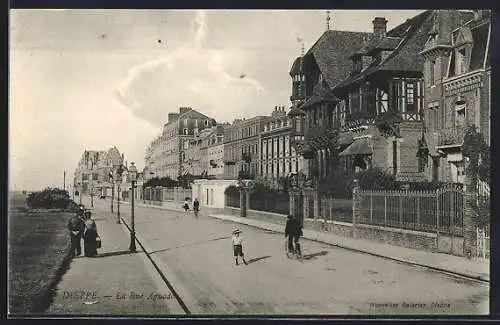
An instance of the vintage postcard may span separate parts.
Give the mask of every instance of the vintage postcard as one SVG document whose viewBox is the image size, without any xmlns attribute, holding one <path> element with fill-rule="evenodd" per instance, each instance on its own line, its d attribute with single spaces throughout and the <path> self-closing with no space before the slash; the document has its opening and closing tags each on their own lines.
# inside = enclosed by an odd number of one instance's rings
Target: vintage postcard
<svg viewBox="0 0 500 325">
<path fill-rule="evenodd" d="M 9 176 L 8 317 L 115 316 L 158 317 L 241 316 L 415 316 L 488 315 L 490 311 L 490 202 L 491 19 L 489 10 L 147 10 L 120 9 L 11 9 L 9 20 L 10 161 Z"/>
</svg>

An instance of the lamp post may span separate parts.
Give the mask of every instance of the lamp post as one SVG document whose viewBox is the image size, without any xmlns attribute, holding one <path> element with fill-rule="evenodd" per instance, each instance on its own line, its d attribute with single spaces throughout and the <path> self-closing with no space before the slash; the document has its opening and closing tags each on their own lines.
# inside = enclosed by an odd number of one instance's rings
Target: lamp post
<svg viewBox="0 0 500 325">
<path fill-rule="evenodd" d="M 137 179 L 137 169 L 134 163 L 135 162 L 131 162 L 131 165 L 128 170 L 128 173 L 131 184 L 131 221 L 130 242 L 129 251 L 132 252 L 136 252 L 135 237 L 135 219 L 134 215 L 135 205 L 134 207 L 135 195 L 134 191 L 136 184 L 135 186 Z"/>
<path fill-rule="evenodd" d="M 111 187 L 112 192 L 111 197 L 111 213 L 113 213 L 113 209 L 114 193 L 114 188 L 115 184 L 114 179 L 115 178 L 112 170 L 111 172 L 110 170 L 109 175 L 109 180 L 111 184 L 112 189 Z"/>
<path fill-rule="evenodd" d="M 121 218 L 120 213 L 120 184 L 122 180 L 123 166 L 124 165 L 119 165 L 116 172 L 117 191 L 117 223 L 121 223 L 120 218 Z"/>
</svg>

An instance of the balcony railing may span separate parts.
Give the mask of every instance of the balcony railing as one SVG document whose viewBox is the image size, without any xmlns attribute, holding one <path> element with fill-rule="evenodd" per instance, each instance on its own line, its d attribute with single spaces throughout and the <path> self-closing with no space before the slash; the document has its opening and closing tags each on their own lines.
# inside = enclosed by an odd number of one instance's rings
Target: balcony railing
<svg viewBox="0 0 500 325">
<path fill-rule="evenodd" d="M 439 136 L 438 145 L 461 145 L 463 142 L 464 137 L 465 133 L 465 128 L 463 127 L 454 127 L 452 128 L 446 128 L 439 130 Z"/>
</svg>

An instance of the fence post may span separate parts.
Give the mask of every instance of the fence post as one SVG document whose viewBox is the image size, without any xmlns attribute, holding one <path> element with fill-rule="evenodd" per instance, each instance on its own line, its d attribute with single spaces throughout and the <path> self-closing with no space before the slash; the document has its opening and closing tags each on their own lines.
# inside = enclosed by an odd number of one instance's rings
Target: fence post
<svg viewBox="0 0 500 325">
<path fill-rule="evenodd" d="M 399 194 L 399 226 L 402 227 L 402 209 L 403 211 L 402 202 L 402 194 L 401 192 L 397 193 Z"/>
<path fill-rule="evenodd" d="M 371 192 L 370 194 L 370 220 L 372 225 L 373 223 L 373 204 L 372 200 L 373 196 Z"/>
<path fill-rule="evenodd" d="M 359 185 L 359 181 L 356 179 L 354 179 L 353 194 L 353 209 L 352 222 L 353 228 L 352 230 L 353 238 L 357 237 L 356 231 L 357 221 L 359 217 L 360 202 Z"/>
<path fill-rule="evenodd" d="M 388 195 L 384 194 L 384 226 L 387 226 L 387 196 Z"/>
<path fill-rule="evenodd" d="M 436 245 L 438 252 L 439 250 L 439 244 L 440 226 L 439 207 L 440 199 L 439 201 L 440 193 L 440 189 L 437 189 L 435 193 L 436 197 Z"/>
<path fill-rule="evenodd" d="M 417 193 L 417 221 L 417 226 L 420 227 L 420 196 L 418 194 L 419 194 L 421 193 Z"/>
<path fill-rule="evenodd" d="M 455 202 L 454 198 L 456 193 L 454 189 L 451 192 L 451 199 L 450 206 L 451 210 L 450 215 L 450 224 L 449 228 L 450 238 L 451 239 L 450 242 L 451 248 L 450 246 L 450 251 L 453 255 L 453 250 L 454 228 L 455 206 Z"/>
</svg>

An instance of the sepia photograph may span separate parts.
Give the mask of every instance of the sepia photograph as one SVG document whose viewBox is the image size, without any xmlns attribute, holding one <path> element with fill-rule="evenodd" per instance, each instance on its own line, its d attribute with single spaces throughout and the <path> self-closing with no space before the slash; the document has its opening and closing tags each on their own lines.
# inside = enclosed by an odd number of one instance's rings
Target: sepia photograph
<svg viewBox="0 0 500 325">
<path fill-rule="evenodd" d="M 9 162 L 7 318 L 110 317 L 180 318 L 185 317 L 327 317 L 474 316 L 490 314 L 490 202 L 491 10 L 374 10 L 318 9 L 311 10 L 217 9 L 60 9 L 9 9 Z"/>
</svg>

